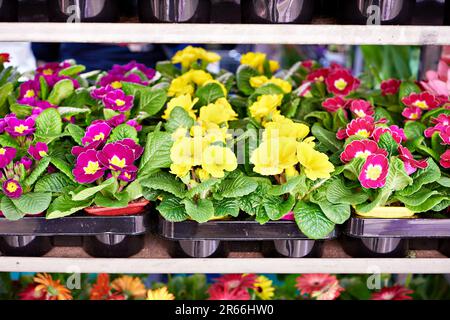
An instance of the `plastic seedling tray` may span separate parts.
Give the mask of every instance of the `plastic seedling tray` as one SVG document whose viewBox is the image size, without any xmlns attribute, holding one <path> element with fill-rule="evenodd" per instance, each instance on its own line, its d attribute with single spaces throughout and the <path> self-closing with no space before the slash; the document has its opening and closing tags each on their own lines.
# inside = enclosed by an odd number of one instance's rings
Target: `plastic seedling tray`
<svg viewBox="0 0 450 320">
<path fill-rule="evenodd" d="M 109 217 L 87 216 L 82 214 L 58 219 L 48 220 L 44 217 L 26 217 L 18 221 L 11 221 L 0 217 L 0 252 L 9 256 L 42 256 L 52 249 L 53 245 L 61 241 L 55 241 L 55 237 L 68 240 L 82 236 L 84 250 L 89 254 L 95 257 L 128 257 L 140 251 L 144 245 L 144 235 L 147 231 L 148 221 L 147 214 L 131 216 L 115 216 Z"/>
<path fill-rule="evenodd" d="M 346 237 L 344 239 L 344 248 L 347 253 L 353 256 L 360 257 L 405 257 L 413 239 L 417 243 L 424 239 L 428 242 L 433 242 L 443 238 L 441 249 L 445 253 L 446 238 L 450 238 L 450 219 L 440 218 L 424 218 L 420 217 L 397 219 L 365 218 L 354 216 L 346 224 L 343 232 Z M 446 254 L 450 256 L 450 245 Z"/>
<path fill-rule="evenodd" d="M 247 242 L 246 249 L 253 248 L 256 250 L 261 250 L 265 256 L 279 256 L 295 258 L 306 257 L 319 257 L 322 253 L 322 241 L 336 238 L 339 235 L 336 229 L 325 238 L 318 241 L 312 240 L 305 236 L 298 228 L 295 222 L 287 221 L 274 221 L 261 225 L 255 221 L 236 221 L 232 220 L 228 221 L 211 221 L 201 224 L 193 221 L 175 222 L 170 222 L 159 216 L 158 229 L 157 233 L 162 237 L 171 241 L 174 245 L 171 254 L 174 257 L 189 257 L 200 258 L 226 256 L 229 248 L 233 243 L 240 242 Z M 257 245 L 248 244 L 248 242 L 257 242 Z"/>
</svg>

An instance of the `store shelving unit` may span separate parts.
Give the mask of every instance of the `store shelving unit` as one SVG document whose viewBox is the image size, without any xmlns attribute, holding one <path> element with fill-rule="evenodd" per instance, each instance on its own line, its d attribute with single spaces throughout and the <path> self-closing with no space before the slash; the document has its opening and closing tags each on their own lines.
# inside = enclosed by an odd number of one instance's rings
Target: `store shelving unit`
<svg viewBox="0 0 450 320">
<path fill-rule="evenodd" d="M 125 43 L 215 43 L 294 44 L 331 44 L 354 45 L 364 44 L 423 45 L 450 45 L 450 27 L 398 26 L 348 26 L 319 24 L 307 25 L 260 25 L 194 24 L 143 24 L 131 23 L 103 24 L 33 23 L 0 23 L 0 42 L 30 41 L 37 42 Z M 170 259 L 165 242 L 149 235 L 144 250 L 134 257 L 127 259 L 105 259 L 91 258 L 79 248 L 57 247 L 43 258 L 11 257 L 0 257 L 0 271 L 26 272 L 30 271 L 95 273 L 99 272 L 120 273 L 312 273 L 450 273 L 450 260 L 435 251 L 417 251 L 412 254 L 415 258 L 393 259 L 354 259 L 347 256 L 337 241 L 328 242 L 324 249 L 324 257 L 319 259 L 268 259 L 254 253 L 233 252 L 227 259 Z"/>
</svg>

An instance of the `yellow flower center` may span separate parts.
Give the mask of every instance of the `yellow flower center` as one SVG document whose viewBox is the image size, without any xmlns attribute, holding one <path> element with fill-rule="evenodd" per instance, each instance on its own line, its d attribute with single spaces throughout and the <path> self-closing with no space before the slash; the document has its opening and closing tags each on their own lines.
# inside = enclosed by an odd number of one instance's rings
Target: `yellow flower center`
<svg viewBox="0 0 450 320">
<path fill-rule="evenodd" d="M 87 167 L 84 168 L 84 170 L 85 174 L 92 175 L 96 173 L 100 168 L 99 163 L 95 161 L 89 161 Z"/>
<path fill-rule="evenodd" d="M 26 98 L 31 98 L 35 96 L 35 94 L 34 90 L 27 90 L 24 96 Z"/>
<path fill-rule="evenodd" d="M 6 149 L 4 148 L 0 148 L 0 155 L 5 155 L 6 151 Z"/>
<path fill-rule="evenodd" d="M 365 112 L 362 110 L 355 110 L 354 112 L 358 117 L 362 117 L 361 118 L 366 116 Z"/>
<path fill-rule="evenodd" d="M 365 129 L 361 129 L 357 131 L 357 135 L 368 138 L 370 136 L 369 132 Z"/>
<path fill-rule="evenodd" d="M 370 164 L 367 168 L 366 174 L 366 178 L 372 180 L 377 180 L 381 175 L 382 171 L 382 167 L 379 165 L 374 165 Z"/>
<path fill-rule="evenodd" d="M 111 83 L 111 85 L 114 89 L 118 89 L 122 88 L 122 83 L 119 81 L 115 81 Z"/>
<path fill-rule="evenodd" d="M 44 157 L 48 155 L 46 151 L 40 151 L 38 152 L 41 157 Z"/>
<path fill-rule="evenodd" d="M 105 138 L 105 137 L 104 133 L 100 133 L 94 136 L 94 141 L 98 141 L 106 139 Z"/>
<path fill-rule="evenodd" d="M 130 174 L 126 172 L 125 171 L 124 175 L 127 179 L 131 179 L 131 174 Z"/>
<path fill-rule="evenodd" d="M 17 191 L 18 187 L 18 186 L 14 181 L 13 183 L 12 181 L 7 183 L 6 190 L 11 193 L 12 193 L 16 191 Z"/>
<path fill-rule="evenodd" d="M 346 88 L 348 84 L 344 79 L 341 78 L 337 80 L 334 83 L 334 84 L 337 89 L 341 91 L 345 89 Z"/>
<path fill-rule="evenodd" d="M 371 156 L 371 152 L 367 150 L 365 151 L 360 151 L 356 152 L 355 157 L 364 158 L 364 159 L 368 157 L 370 154 Z"/>
<path fill-rule="evenodd" d="M 318 76 L 320 77 L 316 77 L 315 80 L 321 82 L 323 82 L 325 80 L 323 76 Z"/>
<path fill-rule="evenodd" d="M 410 119 L 416 120 L 416 118 L 417 120 L 419 116 L 418 113 L 413 113 L 410 115 Z"/>
<path fill-rule="evenodd" d="M 51 69 L 45 69 L 43 72 L 44 75 L 52 75 L 53 74 L 53 70 Z"/>
<path fill-rule="evenodd" d="M 126 162 L 125 158 L 120 159 L 118 156 L 114 155 L 109 161 L 110 164 L 122 169 L 123 168 L 126 166 Z"/>
<path fill-rule="evenodd" d="M 29 127 L 22 124 L 20 125 L 15 127 L 14 130 L 17 133 L 22 134 L 26 129 L 27 131 Z"/>
<path fill-rule="evenodd" d="M 428 108 L 428 106 L 426 102 L 424 101 L 416 101 L 414 104 L 414 106 L 418 107 L 422 109 L 427 110 Z"/>
<path fill-rule="evenodd" d="M 115 102 L 117 106 L 121 107 L 125 105 L 125 101 L 121 99 L 116 99 Z"/>
</svg>

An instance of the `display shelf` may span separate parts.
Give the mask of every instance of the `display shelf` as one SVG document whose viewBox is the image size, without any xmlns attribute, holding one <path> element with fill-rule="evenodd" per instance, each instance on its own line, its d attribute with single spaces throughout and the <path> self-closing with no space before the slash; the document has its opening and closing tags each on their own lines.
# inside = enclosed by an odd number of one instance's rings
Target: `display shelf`
<svg viewBox="0 0 450 320">
<path fill-rule="evenodd" d="M 422 250 L 414 252 L 416 258 L 388 259 L 354 259 L 345 254 L 338 241 L 327 242 L 324 249 L 324 257 L 312 259 L 263 258 L 259 253 L 232 252 L 229 258 L 191 259 L 170 259 L 166 249 L 166 242 L 154 237 L 148 237 L 145 249 L 135 256 L 127 259 L 107 259 L 91 258 L 80 248 L 57 247 L 44 257 L 40 258 L 12 257 L 0 257 L 0 272 L 49 272 L 112 273 L 253 273 L 340 273 L 344 274 L 363 273 L 426 273 L 431 274 L 450 273 L 450 260 L 435 251 Z"/>
<path fill-rule="evenodd" d="M 204 43 L 237 44 L 241 43 L 266 44 L 345 44 L 349 45 L 366 44 L 426 45 L 450 45 L 450 27 L 438 26 L 376 26 L 332 25 L 261 25 L 239 24 L 158 24 L 120 23 L 0 23 L 0 41 L 64 42 L 100 43 Z"/>
</svg>

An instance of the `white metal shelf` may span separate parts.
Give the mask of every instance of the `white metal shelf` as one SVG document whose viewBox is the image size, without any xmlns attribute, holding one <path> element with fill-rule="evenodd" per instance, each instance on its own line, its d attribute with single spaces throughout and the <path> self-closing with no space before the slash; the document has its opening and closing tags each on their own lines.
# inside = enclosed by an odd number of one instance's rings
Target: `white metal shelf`
<svg viewBox="0 0 450 320">
<path fill-rule="evenodd" d="M 143 24 L 135 23 L 0 23 L 0 41 L 68 42 L 95 43 L 219 43 L 223 44 L 232 43 L 279 44 L 346 44 L 350 45 L 367 44 L 424 45 L 450 45 L 450 27 L 438 26 L 383 26 L 325 25 L 314 24 L 310 25 L 262 25 L 240 24 Z"/>
</svg>

